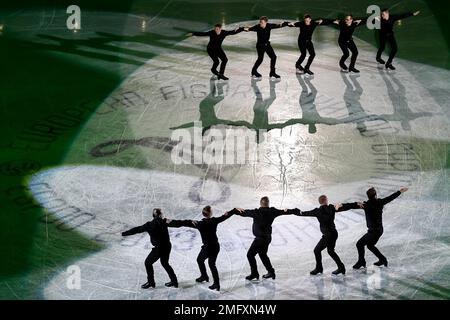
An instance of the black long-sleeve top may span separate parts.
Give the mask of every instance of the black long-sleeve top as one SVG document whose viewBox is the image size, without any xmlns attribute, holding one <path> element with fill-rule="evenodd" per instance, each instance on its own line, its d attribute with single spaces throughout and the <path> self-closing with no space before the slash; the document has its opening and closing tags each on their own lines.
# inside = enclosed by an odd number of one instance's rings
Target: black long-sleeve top
<svg viewBox="0 0 450 320">
<path fill-rule="evenodd" d="M 304 21 L 299 21 L 295 23 L 294 22 L 294 27 L 296 27 L 300 28 L 300 32 L 298 37 L 298 41 L 304 41 L 309 40 L 309 42 L 312 38 L 313 33 L 316 27 L 320 25 L 328 25 L 334 22 L 333 21 L 333 20 L 326 19 L 322 19 L 322 23 L 316 23 L 318 22 L 312 20 L 309 25 L 306 25 Z"/>
<path fill-rule="evenodd" d="M 413 16 L 413 15 L 412 11 L 411 13 L 407 13 L 396 15 L 391 15 L 390 14 L 389 19 L 384 19 L 380 17 L 380 35 L 388 35 L 393 34 L 393 30 L 395 22 L 402 19 Z"/>
<path fill-rule="evenodd" d="M 128 236 L 133 235 L 139 233 L 147 232 L 149 234 L 152 245 L 156 247 L 159 246 L 167 246 L 171 245 L 168 231 L 168 227 L 176 227 L 171 223 L 167 223 L 167 219 L 157 218 L 152 219 L 154 220 L 149 221 L 143 225 L 136 227 L 122 233 L 122 236 Z"/>
<path fill-rule="evenodd" d="M 273 207 L 261 207 L 256 209 L 250 210 L 246 210 L 242 213 L 235 209 L 232 210 L 231 213 L 245 217 L 253 218 L 253 223 L 252 230 L 255 237 L 260 238 L 270 238 L 272 233 L 272 224 L 275 219 L 276 218 L 282 215 L 288 215 L 295 214 L 299 209 L 290 209 L 286 211 L 277 209 Z"/>
<path fill-rule="evenodd" d="M 218 34 L 213 30 L 208 31 L 204 32 L 193 32 L 192 34 L 195 36 L 209 36 L 210 40 L 207 46 L 211 48 L 217 48 L 221 47 L 222 44 L 224 39 L 229 35 L 234 35 L 243 31 L 244 29 L 243 27 L 237 28 L 239 29 L 229 31 L 227 30 L 223 30 Z"/>
<path fill-rule="evenodd" d="M 355 29 L 360 26 L 364 25 L 368 19 L 364 18 L 366 19 L 359 19 L 357 20 L 361 20 L 359 24 L 354 20 L 350 26 L 347 25 L 344 20 L 340 20 L 339 23 L 340 34 L 339 35 L 338 41 L 347 41 L 351 40 Z"/>
<path fill-rule="evenodd" d="M 382 218 L 383 209 L 386 204 L 392 201 L 402 194 L 398 191 L 386 197 L 378 199 L 378 198 L 374 199 L 370 199 L 363 203 L 364 207 L 363 210 L 365 211 L 366 223 L 369 231 L 378 231 L 383 229 Z M 362 209 L 355 203 L 350 204 L 351 209 Z"/>
<path fill-rule="evenodd" d="M 320 230 L 324 235 L 330 233 L 336 232 L 336 228 L 334 222 L 336 212 L 340 212 L 349 210 L 354 207 L 354 203 L 346 203 L 341 205 L 343 206 L 337 210 L 336 210 L 334 205 L 331 204 L 327 205 L 323 205 L 319 207 L 309 211 L 299 211 L 295 213 L 295 215 L 302 216 L 316 217 L 318 219 L 320 226 Z"/>
<path fill-rule="evenodd" d="M 269 43 L 270 39 L 271 30 L 287 26 L 289 22 L 284 22 L 280 24 L 267 23 L 265 28 L 263 28 L 258 24 L 253 26 L 249 28 L 249 31 L 253 31 L 257 32 L 257 44 L 265 44 Z"/>
<path fill-rule="evenodd" d="M 171 223 L 175 227 L 186 227 L 195 228 L 199 230 L 202 239 L 203 245 L 211 245 L 218 244 L 217 229 L 218 224 L 226 220 L 231 217 L 233 213 L 228 213 L 227 215 L 223 215 L 219 217 L 204 218 L 201 220 L 196 221 L 190 220 L 172 220 Z"/>
</svg>

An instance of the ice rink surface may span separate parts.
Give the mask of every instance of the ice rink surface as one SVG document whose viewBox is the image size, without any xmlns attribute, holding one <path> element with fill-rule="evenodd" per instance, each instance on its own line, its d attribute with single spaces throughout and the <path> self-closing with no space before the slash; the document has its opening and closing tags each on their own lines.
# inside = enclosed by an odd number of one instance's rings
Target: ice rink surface
<svg viewBox="0 0 450 320">
<path fill-rule="evenodd" d="M 204 51 L 207 38 L 188 38 L 167 51 L 142 43 L 137 36 L 129 35 L 129 43 L 121 41 L 120 46 L 157 54 L 129 77 L 108 97 L 79 134 L 62 166 L 41 171 L 30 179 L 29 185 L 34 196 L 49 212 L 48 221 L 59 224 L 62 230 L 74 230 L 104 245 L 103 249 L 74 262 L 81 270 L 81 290 L 72 290 L 67 287 L 68 275 L 64 267 L 51 278 L 43 290 L 47 299 L 421 299 L 450 297 L 450 232 L 448 168 L 449 118 L 445 98 L 449 93 L 450 75 L 448 71 L 397 59 L 397 71 L 388 73 L 374 62 L 375 48 L 357 39 L 360 75 L 340 73 L 337 62 L 342 54 L 337 46 L 337 31 L 331 28 L 321 27 L 315 35 L 316 59 L 312 67 L 315 77 L 296 75 L 294 66 L 298 56 L 296 45 L 298 28 L 287 28 L 273 31 L 271 41 L 278 56 L 277 71 L 282 77 L 280 82 L 268 81 L 268 57 L 260 68 L 263 80 L 251 81 L 250 70 L 256 56 L 254 48 L 256 33 L 248 32 L 226 38 L 224 45 L 229 61 L 226 73 L 231 79 L 226 83 L 210 79 L 210 60 Z M 320 236 L 316 219 L 291 216 L 276 218 L 270 254 L 278 279 L 249 283 L 243 279 L 249 273 L 246 252 L 252 240 L 250 219 L 235 216 L 218 226 L 221 249 L 217 263 L 221 278 L 222 293 L 213 293 L 193 280 L 199 275 L 195 260 L 201 245 L 197 230 L 181 228 L 170 230 L 173 247 L 170 261 L 179 279 L 180 289 L 168 289 L 163 286 L 168 279 L 159 262 L 155 264 L 156 290 L 141 290 L 140 286 L 146 279 L 143 261 L 151 248 L 147 233 L 122 239 L 119 232 L 148 221 L 153 207 L 160 207 L 169 219 L 201 219 L 201 207 L 212 203 L 216 216 L 234 207 L 255 208 L 261 196 L 270 196 L 271 205 L 281 208 L 297 207 L 303 210 L 315 208 L 319 194 L 327 194 L 331 202 L 365 200 L 365 189 L 374 185 L 383 197 L 405 186 L 411 189 L 384 209 L 385 232 L 378 245 L 389 260 L 389 269 L 372 266 L 376 258 L 367 252 L 368 269 L 361 271 L 350 270 L 356 259 L 355 243 L 366 231 L 364 215 L 358 210 L 337 214 L 336 221 L 339 234 L 336 250 L 348 268 L 346 276 L 331 276 L 334 264 L 324 251 L 324 274 L 316 277 L 308 276 L 314 265 L 313 249 Z M 202 121 L 204 127 L 257 132 L 265 130 L 259 137 L 257 162 L 238 165 L 175 165 L 170 161 L 173 148 L 170 138 L 175 128 L 192 129 L 194 121 Z M 151 20 L 156 29 L 175 36 L 182 31 L 157 27 L 170 24 L 162 18 Z M 254 21 L 225 26 L 230 30 L 240 25 L 252 25 Z"/>
</svg>

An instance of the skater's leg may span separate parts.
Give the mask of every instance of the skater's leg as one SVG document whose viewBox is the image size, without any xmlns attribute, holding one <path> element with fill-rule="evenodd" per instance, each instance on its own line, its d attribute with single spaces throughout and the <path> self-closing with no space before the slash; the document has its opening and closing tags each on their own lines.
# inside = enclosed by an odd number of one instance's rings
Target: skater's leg
<svg viewBox="0 0 450 320">
<path fill-rule="evenodd" d="M 146 269 L 148 282 L 154 284 L 154 273 L 153 264 L 160 258 L 160 254 L 159 249 L 160 248 L 156 247 L 154 248 L 153 248 L 149 255 L 147 257 L 145 261 L 145 267 Z"/>
<path fill-rule="evenodd" d="M 392 64 L 392 62 L 398 50 L 398 48 L 395 37 L 392 35 L 391 35 L 388 40 L 390 47 L 391 50 L 390 51 L 389 57 L 386 63 L 386 65 L 388 65 Z"/>
<path fill-rule="evenodd" d="M 258 57 L 252 69 L 252 74 L 257 73 L 257 70 L 258 68 L 261 64 L 263 62 L 265 50 L 265 46 L 261 45 L 258 45 L 256 46 L 257 52 Z"/>
<path fill-rule="evenodd" d="M 276 63 L 277 57 L 271 45 L 269 43 L 266 48 L 266 52 L 270 59 L 270 74 L 274 74 L 275 73 Z"/>
<path fill-rule="evenodd" d="M 269 258 L 267 254 L 268 253 L 268 249 L 271 241 L 269 239 L 265 239 L 260 245 L 259 256 L 262 262 L 266 269 L 269 273 L 274 273 L 274 269 Z"/>
<path fill-rule="evenodd" d="M 352 53 L 351 57 L 351 61 L 349 67 L 349 69 L 351 69 L 355 68 L 355 64 L 357 59 L 358 54 L 358 50 L 356 46 L 356 45 L 353 40 L 350 40 L 348 43 L 348 48 L 351 52 Z"/>
<path fill-rule="evenodd" d="M 364 265 L 365 267 L 366 261 L 364 257 L 364 248 L 367 244 L 367 241 L 370 236 L 369 233 L 367 233 L 361 237 L 356 243 L 356 248 L 358 251 L 358 262 L 365 264 Z"/>
<path fill-rule="evenodd" d="M 213 48 L 208 48 L 207 53 L 208 51 L 208 54 L 213 61 L 213 64 L 211 68 L 211 72 L 216 75 L 218 74 L 217 69 L 218 66 L 220 62 L 218 57 L 217 54 L 217 50 Z"/>
<path fill-rule="evenodd" d="M 170 254 L 171 250 L 171 246 L 164 248 L 162 251 L 161 249 L 160 260 L 161 264 L 166 271 L 169 277 L 171 282 L 175 284 L 178 284 L 177 278 L 172 267 L 170 266 L 169 261 Z"/>
<path fill-rule="evenodd" d="M 258 275 L 257 264 L 256 259 L 255 257 L 259 250 L 259 244 L 257 239 L 255 239 L 252 243 L 247 253 L 247 258 L 249 262 L 251 270 L 251 274 L 254 275 Z"/>
<path fill-rule="evenodd" d="M 368 250 L 370 250 L 380 261 L 384 261 L 388 260 L 386 258 L 379 250 L 374 244 L 369 243 L 367 246 Z"/>
<path fill-rule="evenodd" d="M 225 70 L 228 60 L 228 59 L 225 53 L 222 48 L 219 48 L 217 52 L 217 55 L 221 61 L 219 73 L 223 75 L 224 75 Z"/>
<path fill-rule="evenodd" d="M 327 251 L 330 256 L 334 261 L 338 267 L 338 268 L 342 268 L 344 266 L 342 262 L 339 257 L 335 251 L 335 247 L 337 239 L 337 233 L 329 237 L 328 241 L 327 242 Z"/>
<path fill-rule="evenodd" d="M 202 246 L 197 258 L 197 264 L 198 264 L 201 276 L 201 278 L 208 279 L 208 276 L 205 265 L 205 261 L 208 257 L 208 251 L 206 247 L 204 246 Z"/>
<path fill-rule="evenodd" d="M 301 68 L 301 64 L 302 64 L 306 56 L 307 51 L 306 44 L 304 41 L 299 41 L 298 44 L 299 49 L 301 54 L 296 63 L 296 68 L 299 69 Z"/>
<path fill-rule="evenodd" d="M 383 52 L 384 52 L 386 44 L 386 37 L 382 35 L 380 35 L 379 40 L 379 48 L 377 52 L 376 59 L 378 62 L 383 63 L 381 57 Z"/>
<path fill-rule="evenodd" d="M 368 233 L 371 235 L 370 236 L 367 242 L 367 248 L 379 259 L 380 265 L 382 264 L 387 265 L 387 261 L 386 257 L 382 254 L 376 246 L 375 246 L 382 234 L 382 230 L 381 232 L 374 232 Z"/>
<path fill-rule="evenodd" d="M 327 246 L 327 240 L 325 236 L 322 236 L 322 237 L 314 249 L 314 252 L 316 263 L 315 271 L 320 272 L 322 272 L 323 268 L 322 261 L 322 257 L 321 253 Z"/>
<path fill-rule="evenodd" d="M 348 43 L 344 41 L 340 41 L 339 44 L 340 47 L 343 53 L 343 54 L 339 62 L 340 67 L 345 70 L 347 69 L 347 65 L 346 67 L 345 62 L 349 56 Z"/>
<path fill-rule="evenodd" d="M 220 246 L 218 244 L 217 246 L 211 247 L 209 250 L 208 264 L 213 278 L 213 283 L 219 285 L 220 283 L 218 271 L 216 265 L 217 256 L 218 256 L 220 250 Z"/>
<path fill-rule="evenodd" d="M 307 63 L 305 67 L 308 71 L 315 57 L 315 51 L 313 43 L 310 40 L 307 44 L 307 48 L 309 55 L 309 57 Z"/>
</svg>

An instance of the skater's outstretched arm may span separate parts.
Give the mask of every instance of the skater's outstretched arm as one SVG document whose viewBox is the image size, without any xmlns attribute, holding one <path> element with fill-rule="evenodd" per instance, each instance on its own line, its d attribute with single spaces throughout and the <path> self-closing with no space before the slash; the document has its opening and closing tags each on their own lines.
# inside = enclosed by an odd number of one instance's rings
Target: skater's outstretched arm
<svg viewBox="0 0 450 320">
<path fill-rule="evenodd" d="M 141 226 L 135 227 L 130 229 L 126 231 L 121 234 L 123 236 L 128 236 L 140 233 L 146 232 L 148 228 L 147 229 L 148 223 L 147 221 L 147 223 Z"/>
<path fill-rule="evenodd" d="M 384 206 L 385 205 L 390 202 L 397 198 L 399 196 L 403 193 L 407 191 L 409 189 L 405 187 L 402 187 L 401 189 L 396 192 L 392 194 L 387 197 L 380 199 L 380 200 Z"/>
<path fill-rule="evenodd" d="M 211 32 L 211 29 L 210 31 L 202 32 L 192 32 L 187 34 L 187 36 L 209 36 Z"/>
<path fill-rule="evenodd" d="M 315 208 L 315 209 L 307 211 L 302 211 L 298 209 L 296 210 L 298 210 L 295 214 L 295 215 L 300 216 L 313 217 L 317 217 L 318 213 L 320 212 L 320 208 Z"/>
<path fill-rule="evenodd" d="M 258 210 L 259 209 L 250 209 L 235 208 L 229 212 L 233 212 L 231 213 L 244 217 L 249 217 L 253 218 Z"/>
<path fill-rule="evenodd" d="M 225 30 L 221 31 L 226 33 L 225 34 L 226 36 L 230 35 L 234 35 L 239 33 L 243 31 L 244 31 L 244 27 L 240 27 L 233 30 Z"/>
<path fill-rule="evenodd" d="M 367 18 L 361 18 L 363 19 L 354 20 L 354 22 L 358 27 L 366 24 L 367 20 Z"/>
<path fill-rule="evenodd" d="M 349 211 L 347 210 L 358 209 L 363 209 L 364 207 L 364 203 L 360 202 L 354 202 L 352 203 L 338 203 L 334 205 L 336 212 Z"/>
<path fill-rule="evenodd" d="M 275 217 L 277 217 L 283 215 L 290 215 L 294 214 L 294 215 L 300 212 L 300 210 L 296 208 L 292 209 L 283 209 L 285 210 L 275 209 L 274 207 L 274 211 Z"/>
<path fill-rule="evenodd" d="M 231 211 L 229 212 L 225 212 L 222 216 L 214 218 L 217 222 L 218 223 L 220 223 L 226 220 L 231 217 L 234 213 L 235 212 Z"/>
<path fill-rule="evenodd" d="M 320 19 L 314 21 L 319 25 L 330 25 L 334 23 L 336 21 L 333 19 L 324 19 L 320 18 Z"/>
<path fill-rule="evenodd" d="M 277 24 L 271 23 L 267 23 L 268 26 L 272 29 L 276 29 L 284 27 L 289 25 L 289 22 L 288 21 L 284 21 L 281 23 Z"/>
<path fill-rule="evenodd" d="M 175 227 L 173 228 L 185 227 L 196 228 L 197 222 L 198 221 L 190 220 L 176 220 L 166 219 L 166 224 L 167 222 L 168 227 Z"/>
<path fill-rule="evenodd" d="M 407 18 L 413 16 L 417 16 L 420 12 L 421 11 L 417 11 L 415 12 L 410 12 L 402 14 L 397 15 L 393 15 L 393 17 L 394 21 L 395 21 Z"/>
<path fill-rule="evenodd" d="M 257 31 L 259 26 L 259 24 L 255 25 L 251 27 L 244 27 L 244 31 L 248 32 L 249 31 Z"/>
</svg>

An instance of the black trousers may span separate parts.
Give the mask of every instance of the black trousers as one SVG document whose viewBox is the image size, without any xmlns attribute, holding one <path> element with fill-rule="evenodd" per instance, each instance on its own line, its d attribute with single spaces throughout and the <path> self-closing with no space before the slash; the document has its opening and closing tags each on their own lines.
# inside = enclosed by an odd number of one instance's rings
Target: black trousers
<svg viewBox="0 0 450 320">
<path fill-rule="evenodd" d="M 298 46 L 301 53 L 301 54 L 299 58 L 296 63 L 296 68 L 299 68 L 303 62 L 306 57 L 307 52 L 309 53 L 309 57 L 307 62 L 305 66 L 305 69 L 309 69 L 315 57 L 315 53 L 314 46 L 311 40 L 299 40 L 298 42 Z"/>
<path fill-rule="evenodd" d="M 220 68 L 219 72 L 220 74 L 224 74 L 226 65 L 228 61 L 228 59 L 225 53 L 221 47 L 208 47 L 207 50 L 208 54 L 213 61 L 213 64 L 211 70 L 213 74 L 217 74 L 217 68 L 220 63 Z"/>
<path fill-rule="evenodd" d="M 389 56 L 389 57 L 386 63 L 387 65 L 391 64 L 398 50 L 397 43 L 395 38 L 393 34 L 380 34 L 379 41 L 379 48 L 377 52 L 377 59 L 380 59 L 382 54 L 385 49 L 387 42 L 389 45 L 391 50 Z"/>
<path fill-rule="evenodd" d="M 198 253 L 197 261 L 200 271 L 201 275 L 204 277 L 208 277 L 205 265 L 205 260 L 208 259 L 208 264 L 212 274 L 214 284 L 220 284 L 218 271 L 216 265 L 216 261 L 220 250 L 220 246 L 217 242 L 217 244 L 213 244 L 203 245 L 199 254 Z"/>
<path fill-rule="evenodd" d="M 269 42 L 261 44 L 257 43 L 256 48 L 258 57 L 252 69 L 252 73 L 257 71 L 258 67 L 260 66 L 263 61 L 264 57 L 264 54 L 267 53 L 267 54 L 271 60 L 270 63 L 270 72 L 273 73 L 275 72 L 275 68 L 276 62 L 277 57 L 270 43 L 271 42 Z"/>
<path fill-rule="evenodd" d="M 169 258 L 171 250 L 171 245 L 166 246 L 155 246 L 147 257 L 145 261 L 145 265 L 147 273 L 147 277 L 149 282 L 154 282 L 154 274 L 153 265 L 159 258 L 161 263 L 161 264 L 166 271 L 169 277 L 172 282 L 177 282 L 177 278 L 172 267 L 170 266 L 169 262 Z"/>
<path fill-rule="evenodd" d="M 249 262 L 252 274 L 258 274 L 256 258 L 257 253 L 268 272 L 274 272 L 274 269 L 267 254 L 269 246 L 271 242 L 271 237 L 264 238 L 255 238 L 250 247 L 247 253 L 247 257 Z"/>
<path fill-rule="evenodd" d="M 358 260 L 361 261 L 365 261 L 365 251 L 364 247 L 367 246 L 367 247 L 378 259 L 382 261 L 386 259 L 387 258 L 383 255 L 381 253 L 375 245 L 383 234 L 383 229 L 378 229 L 380 230 L 370 230 L 363 236 L 357 241 L 356 245 L 358 252 Z"/>
<path fill-rule="evenodd" d="M 338 43 L 343 53 L 339 63 L 341 68 L 345 69 L 345 62 L 349 56 L 351 51 L 352 54 L 351 57 L 351 61 L 349 67 L 349 68 L 353 68 L 355 65 L 358 54 L 358 50 L 355 43 L 354 43 L 353 39 L 349 39 L 351 40 L 345 41 L 340 40 Z"/>
<path fill-rule="evenodd" d="M 314 253 L 316 261 L 316 269 L 323 269 L 322 262 L 322 257 L 321 252 L 326 249 L 331 258 L 334 260 L 338 267 L 344 266 L 339 257 L 335 251 L 335 247 L 338 236 L 337 230 L 336 232 L 332 232 L 324 234 L 314 249 Z"/>
</svg>

